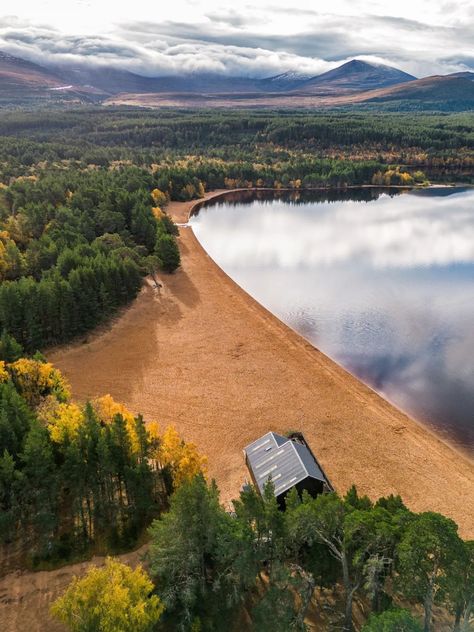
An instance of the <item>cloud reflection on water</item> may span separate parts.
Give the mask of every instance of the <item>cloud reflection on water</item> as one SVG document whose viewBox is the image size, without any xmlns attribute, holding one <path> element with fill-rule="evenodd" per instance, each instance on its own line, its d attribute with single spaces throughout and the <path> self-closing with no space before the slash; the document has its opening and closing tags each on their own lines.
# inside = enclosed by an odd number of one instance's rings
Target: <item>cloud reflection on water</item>
<svg viewBox="0 0 474 632">
<path fill-rule="evenodd" d="M 225 264 L 241 266 L 243 261 L 250 257 L 253 264 L 290 268 L 318 266 L 358 261 L 379 268 L 393 268 L 440 265 L 474 261 L 474 226 L 472 210 L 466 203 L 465 196 L 472 197 L 471 193 L 464 192 L 448 197 L 434 197 L 411 195 L 402 195 L 392 198 L 384 194 L 375 202 L 342 201 L 317 205 L 292 206 L 289 210 L 286 202 L 278 200 L 272 203 L 257 203 L 236 210 L 234 206 L 222 208 L 212 216 L 212 244 L 214 255 Z M 193 219 L 198 235 L 208 210 Z M 231 226 L 238 239 L 229 239 L 229 210 L 232 214 Z"/>
<path fill-rule="evenodd" d="M 280 200 L 239 205 L 221 204 L 205 208 L 193 221 L 195 232 L 208 252 L 234 279 L 268 308 L 324 351 L 399 406 L 422 420 L 432 423 L 465 446 L 474 446 L 474 190 L 462 190 L 443 197 L 427 191 L 390 197 L 385 194 L 370 202 L 349 201 L 312 203 L 293 205 Z"/>
</svg>

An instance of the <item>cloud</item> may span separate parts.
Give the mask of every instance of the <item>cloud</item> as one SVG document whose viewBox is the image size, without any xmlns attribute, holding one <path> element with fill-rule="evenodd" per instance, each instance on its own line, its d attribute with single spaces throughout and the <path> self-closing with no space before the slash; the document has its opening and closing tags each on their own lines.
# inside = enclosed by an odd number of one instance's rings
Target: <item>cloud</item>
<svg viewBox="0 0 474 632">
<path fill-rule="evenodd" d="M 205 14 L 205 17 L 211 21 L 211 22 L 218 23 L 236 28 L 241 28 L 251 24 L 251 20 L 249 19 L 247 15 L 241 14 L 234 10 L 225 11 L 221 9 L 221 10 L 212 11 Z"/>
<path fill-rule="evenodd" d="M 370 50 L 362 50 L 345 33 L 317 31 L 313 29 L 288 35 L 282 34 L 267 34 L 255 32 L 251 29 L 229 28 L 226 23 L 218 22 L 211 22 L 207 24 L 190 24 L 182 22 L 165 22 L 158 25 L 146 23 L 139 23 L 129 24 L 123 31 L 127 38 L 137 37 L 146 44 L 150 35 L 162 34 L 168 37 L 173 41 L 189 41 L 235 47 L 260 49 L 278 53 L 288 53 L 301 57 L 322 59 L 336 57 L 340 59 L 351 55 L 370 54 Z"/>
<path fill-rule="evenodd" d="M 346 5 L 345 12 L 331 13 L 297 7 L 290 11 L 277 2 L 273 8 L 258 3 L 254 6 L 213 7 L 190 20 L 163 19 L 160 23 L 147 20 L 121 20 L 118 24 L 110 25 L 107 34 L 83 34 L 32 23 L 14 16 L 0 17 L 0 49 L 43 64 L 105 64 L 152 76 L 203 71 L 234 75 L 262 77 L 290 70 L 298 70 L 305 74 L 319 74 L 349 59 L 356 57 L 396 66 L 417 76 L 446 73 L 474 69 L 473 32 L 472 21 L 462 21 L 461 16 L 467 14 L 469 7 L 452 11 L 453 19 L 424 21 L 418 18 L 370 13 L 350 14 L 354 6 Z M 375 8 L 373 1 L 367 8 Z"/>
<path fill-rule="evenodd" d="M 145 42 L 143 36 L 145 30 L 126 28 L 127 38 L 122 35 L 113 39 L 101 36 L 66 35 L 46 27 L 39 28 L 29 25 L 20 28 L 9 21 L 0 20 L 0 49 L 43 65 L 79 64 L 109 65 L 151 76 L 168 75 L 201 71 L 234 75 L 265 76 L 296 68 L 308 73 L 316 74 L 332 68 L 336 65 L 322 60 L 296 55 L 290 52 L 270 50 L 259 46 L 246 46 L 243 39 L 241 45 L 227 44 L 219 41 L 201 40 L 197 37 L 177 37 L 171 29 L 163 28 L 160 32 L 152 26 L 147 27 Z"/>
</svg>

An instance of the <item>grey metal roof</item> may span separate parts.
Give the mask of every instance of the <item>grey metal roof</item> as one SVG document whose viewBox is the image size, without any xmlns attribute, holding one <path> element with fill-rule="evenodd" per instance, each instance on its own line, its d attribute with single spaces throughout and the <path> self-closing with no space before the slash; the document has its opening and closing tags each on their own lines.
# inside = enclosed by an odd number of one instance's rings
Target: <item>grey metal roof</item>
<svg viewBox="0 0 474 632">
<path fill-rule="evenodd" d="M 294 448 L 298 454 L 309 476 L 321 481 L 325 482 L 325 477 L 320 468 L 313 457 L 308 449 L 303 445 L 298 442 L 292 441 Z"/>
<path fill-rule="evenodd" d="M 273 432 L 269 432 L 245 448 L 244 451 L 260 491 L 263 492 L 265 484 L 271 478 L 275 488 L 275 495 L 278 496 L 288 490 L 302 480 L 309 477 L 325 482 L 325 477 L 309 451 L 305 446 Z"/>
</svg>

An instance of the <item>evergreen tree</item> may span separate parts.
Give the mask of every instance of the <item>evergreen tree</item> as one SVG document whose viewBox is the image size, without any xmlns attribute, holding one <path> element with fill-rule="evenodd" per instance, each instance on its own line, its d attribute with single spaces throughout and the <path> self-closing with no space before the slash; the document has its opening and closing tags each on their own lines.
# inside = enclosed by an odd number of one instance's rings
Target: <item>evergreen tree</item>
<svg viewBox="0 0 474 632">
<path fill-rule="evenodd" d="M 467 632 L 474 612 L 474 541 L 463 542 L 463 549 L 461 554 L 456 560 L 453 568 L 447 579 L 447 585 L 446 594 L 448 606 L 454 615 L 455 618 L 453 632 Z"/>
<path fill-rule="evenodd" d="M 13 362 L 19 359 L 23 354 L 23 349 L 21 345 L 5 330 L 3 330 L 0 340 L 0 360 L 7 362 Z"/>
<path fill-rule="evenodd" d="M 161 262 L 161 266 L 164 271 L 170 273 L 176 270 L 180 264 L 180 255 L 177 243 L 174 237 L 166 233 L 159 233 L 156 243 L 155 253 Z"/>
<path fill-rule="evenodd" d="M 5 450 L 17 461 L 24 448 L 25 438 L 29 430 L 33 420 L 33 416 L 25 401 L 19 394 L 11 382 L 0 385 L 0 454 L 3 454 Z"/>
<path fill-rule="evenodd" d="M 397 585 L 401 593 L 409 598 L 415 599 L 424 605 L 424 632 L 429 632 L 432 628 L 432 613 L 434 604 L 440 601 L 449 584 L 449 576 L 455 571 L 457 562 L 463 557 L 463 547 L 462 542 L 457 533 L 457 526 L 452 520 L 431 512 L 427 512 L 418 515 L 408 526 L 402 538 L 398 548 L 399 563 L 398 568 L 399 575 Z"/>
<path fill-rule="evenodd" d="M 6 543 L 12 540 L 15 534 L 15 528 L 20 515 L 20 506 L 16 497 L 16 490 L 19 485 L 21 488 L 21 474 L 16 468 L 15 461 L 6 448 L 0 458 L 0 543 Z"/>
<path fill-rule="evenodd" d="M 409 611 L 402 609 L 393 609 L 377 615 L 370 615 L 368 622 L 362 627 L 362 632 L 422 632 L 422 628 L 415 618 L 411 615 Z"/>
<path fill-rule="evenodd" d="M 219 578 L 221 563 L 218 553 L 220 540 L 229 538 L 229 524 L 231 519 L 227 516 L 219 503 L 218 491 L 214 483 L 208 486 L 203 476 L 199 475 L 190 481 L 182 485 L 173 495 L 169 512 L 153 523 L 150 529 L 151 541 L 149 552 L 150 572 L 159 587 L 159 593 L 168 611 L 176 613 L 181 629 L 189 629 L 195 617 L 206 613 L 206 606 L 210 606 L 212 601 L 218 600 L 220 616 L 224 616 L 226 599 L 218 599 L 217 594 L 213 592 L 214 583 Z"/>
<path fill-rule="evenodd" d="M 48 432 L 36 422 L 32 426 L 26 438 L 25 445 L 22 455 L 22 472 L 23 476 L 22 487 L 22 500 L 26 504 L 28 513 L 28 521 L 32 526 L 37 544 L 35 548 L 36 554 L 47 555 L 50 550 L 59 518 L 57 502 L 59 479 Z"/>
</svg>

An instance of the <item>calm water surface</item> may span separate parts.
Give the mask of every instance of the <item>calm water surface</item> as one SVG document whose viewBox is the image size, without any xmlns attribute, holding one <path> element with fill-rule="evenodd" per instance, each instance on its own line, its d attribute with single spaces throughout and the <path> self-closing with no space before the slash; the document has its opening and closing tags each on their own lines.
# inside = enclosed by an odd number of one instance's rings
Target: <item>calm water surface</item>
<svg viewBox="0 0 474 632">
<path fill-rule="evenodd" d="M 365 189 L 342 193 L 302 195 L 298 198 L 289 194 L 274 195 L 269 193 L 232 195 L 203 207 L 191 220 L 195 233 L 209 254 L 240 285 L 267 308 L 323 351 L 399 407 L 419 420 L 432 425 L 452 442 L 474 454 L 474 189 L 435 189 L 398 193 Z"/>
</svg>

